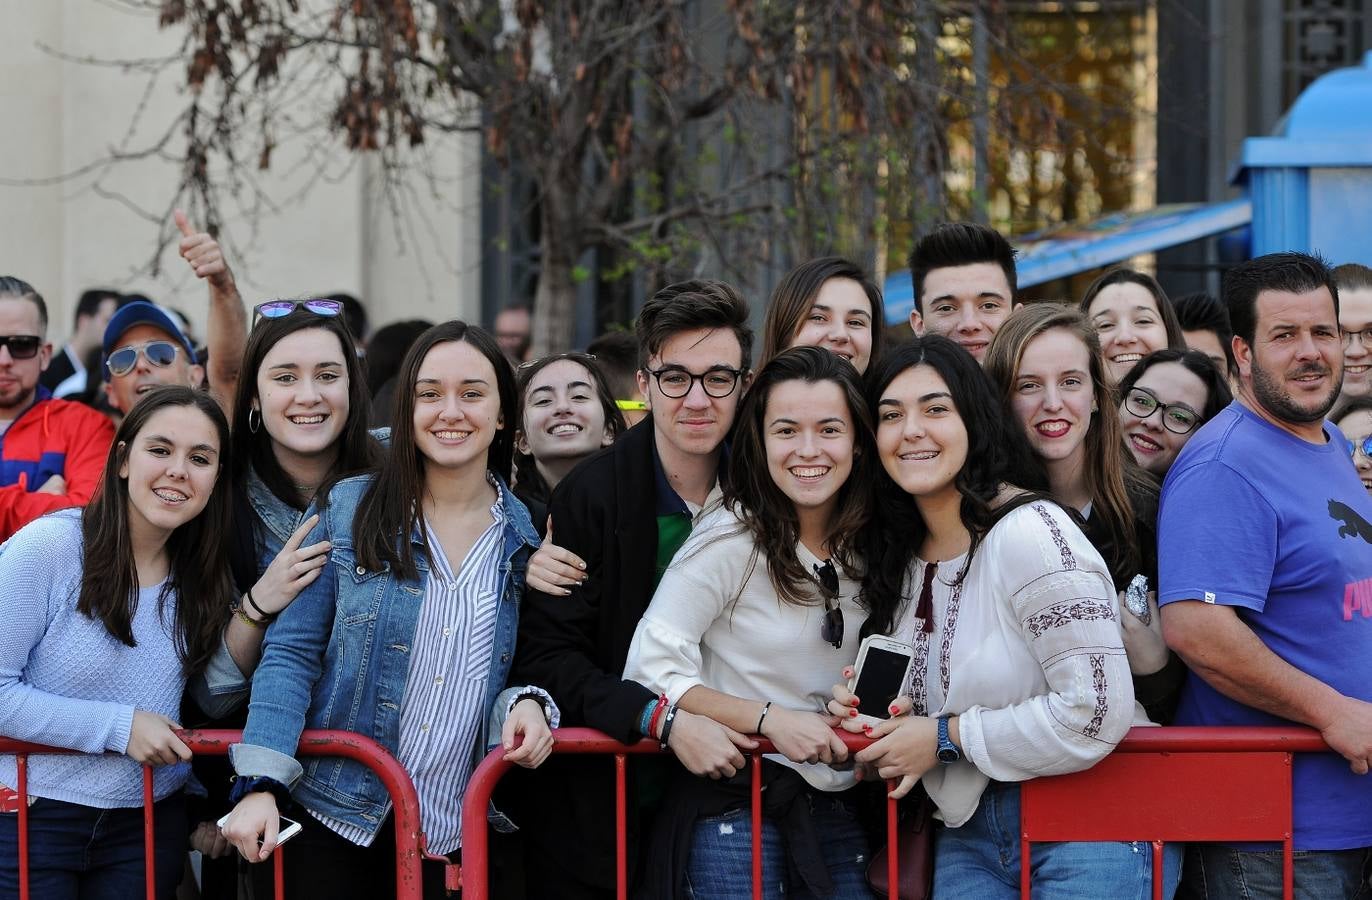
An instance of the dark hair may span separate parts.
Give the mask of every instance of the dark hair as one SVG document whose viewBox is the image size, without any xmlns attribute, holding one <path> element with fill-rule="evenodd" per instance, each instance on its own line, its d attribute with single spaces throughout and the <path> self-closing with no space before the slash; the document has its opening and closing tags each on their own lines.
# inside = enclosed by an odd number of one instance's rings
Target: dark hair
<svg viewBox="0 0 1372 900">
<path fill-rule="evenodd" d="M 629 399 L 638 396 L 636 373 L 638 366 L 638 344 L 632 332 L 620 330 L 607 332 L 594 339 L 586 348 L 586 352 L 594 356 L 596 365 L 616 399 Z"/>
<path fill-rule="evenodd" d="M 532 326 L 529 332 L 522 335 L 516 356 L 516 362 L 528 353 L 532 344 Z M 497 315 L 507 312 L 518 312 L 523 313 L 532 319 L 532 310 L 529 305 L 516 302 L 504 307 Z M 496 332 L 493 321 L 492 333 Z"/>
<path fill-rule="evenodd" d="M 639 344 L 638 368 L 646 369 L 648 360 L 673 336 L 687 330 L 725 328 L 731 329 L 741 346 L 741 368 L 746 371 L 750 367 L 752 343 L 748 304 L 734 287 L 721 281 L 709 280 L 690 280 L 669 285 L 660 290 L 644 304 L 637 320 L 636 328 Z"/>
<path fill-rule="evenodd" d="M 1320 255 L 1297 252 L 1281 252 L 1264 255 L 1238 264 L 1225 272 L 1222 282 L 1222 291 L 1233 333 L 1251 347 L 1254 341 L 1257 324 L 1257 296 L 1264 291 L 1276 291 L 1288 293 L 1306 293 L 1322 286 L 1328 289 L 1333 299 L 1336 318 L 1338 310 L 1338 287 L 1328 263 Z"/>
<path fill-rule="evenodd" d="M 860 577 L 860 559 L 857 542 L 869 519 L 868 493 L 871 482 L 867 471 L 876 455 L 871 416 L 863 395 L 861 377 L 848 361 L 818 347 L 798 347 L 783 351 L 762 367 L 741 402 L 729 461 L 730 471 L 723 490 L 724 502 L 733 508 L 754 538 L 755 552 L 766 555 L 768 574 L 779 598 L 784 602 L 805 605 L 815 600 L 814 579 L 798 559 L 795 548 L 800 538 L 800 523 L 794 504 L 774 482 L 767 463 L 765 412 L 772 388 L 786 381 L 801 381 L 811 385 L 826 382 L 837 385 L 843 393 L 851 420 L 854 451 L 852 472 L 839 490 L 827 537 L 831 557 L 852 577 Z"/>
<path fill-rule="evenodd" d="M 593 390 L 602 408 L 606 433 L 615 439 L 627 429 L 627 424 L 596 364 L 596 358 L 585 353 L 568 352 L 548 356 L 522 365 L 516 371 L 516 388 L 517 400 L 515 422 L 515 431 L 522 431 L 528 389 L 535 376 L 550 364 L 564 360 L 578 364 L 588 373 Z M 544 498 L 549 496 L 550 490 L 538 468 L 534 456 L 520 452 L 516 449 L 514 453 L 514 465 L 521 494 L 527 491 L 533 496 Z"/>
<path fill-rule="evenodd" d="M 376 466 L 382 451 L 368 432 L 370 401 L 353 341 L 340 317 L 319 316 L 303 308 L 296 308 L 284 317 L 260 319 L 249 334 L 233 404 L 233 431 L 236 436 L 233 458 L 234 483 L 241 490 L 248 470 L 252 470 L 278 499 L 298 510 L 306 509 L 310 499 L 303 496 L 278 462 L 265 428 L 251 429 L 249 413 L 257 397 L 257 377 L 267 355 L 283 338 L 304 330 L 317 329 L 334 335 L 339 341 L 348 378 L 349 414 L 337 441 L 339 452 L 326 483 Z"/>
<path fill-rule="evenodd" d="M 118 473 L 128 460 L 134 440 L 157 412 L 172 407 L 193 407 L 203 413 L 215 427 L 220 444 L 219 472 L 204 511 L 171 533 L 165 546 L 171 564 L 159 600 L 159 608 L 175 596 L 175 639 L 178 656 L 187 675 L 202 670 L 216 650 L 234 592 L 225 537 L 231 528 L 230 478 L 226 477 L 226 458 L 230 449 L 228 424 L 218 403 L 205 393 L 183 386 L 160 386 L 149 392 L 130 410 L 117 431 L 96 494 L 82 512 L 82 576 L 77 608 L 84 616 L 101 621 L 110 635 L 128 646 L 136 646 L 131 625 L 139 600 L 139 580 L 132 547 L 128 482 Z"/>
<path fill-rule="evenodd" d="M 879 422 L 879 403 L 887 387 L 901 374 L 922 364 L 933 369 L 948 386 L 955 407 L 966 430 L 968 443 L 966 461 L 953 482 L 960 495 L 960 520 L 973 539 L 958 579 L 965 575 L 982 538 L 1003 515 L 1024 503 L 1046 498 L 1035 490 L 1022 491 L 1013 500 L 996 507 L 996 501 L 1006 484 L 1016 488 L 1038 488 L 1043 481 L 1034 464 L 1026 436 L 1014 418 L 1004 415 L 988 380 L 974 358 L 951 339 L 938 335 L 924 335 L 893 349 L 868 375 L 866 396 L 870 415 Z M 883 467 L 876 467 L 874 498 L 876 521 L 863 531 L 863 554 L 867 567 L 863 593 L 873 613 L 863 633 L 890 633 L 897 613 L 907 598 L 906 575 L 928 530 L 913 498 L 898 486 Z"/>
<path fill-rule="evenodd" d="M 82 292 L 77 303 L 73 319 L 74 328 L 83 317 L 90 317 L 96 315 L 101 305 L 107 300 L 114 300 L 117 306 L 122 297 L 120 293 L 111 289 L 99 288 L 93 288 Z"/>
<path fill-rule="evenodd" d="M 342 316 L 349 331 L 358 344 L 366 339 L 368 328 L 368 316 L 365 308 L 356 297 L 347 293 L 338 292 L 326 295 L 322 299 L 334 300 L 342 305 Z"/>
<path fill-rule="evenodd" d="M 487 470 L 498 476 L 506 486 L 510 483 L 516 414 L 516 395 L 513 372 L 494 338 L 482 329 L 454 319 L 434 326 L 419 336 L 407 353 L 397 375 L 396 402 L 392 420 L 390 452 L 384 457 L 376 477 L 358 505 L 353 522 L 354 547 L 358 564 L 375 571 L 389 563 L 402 578 L 413 578 L 416 572 L 410 536 L 417 531 L 428 553 L 428 537 L 422 509 L 425 463 L 414 437 L 415 386 L 420 368 L 431 350 L 441 344 L 465 341 L 489 361 L 495 374 L 502 423 L 487 451 Z"/>
<path fill-rule="evenodd" d="M 1155 278 L 1145 273 L 1126 268 L 1114 268 L 1101 275 L 1088 287 L 1079 304 L 1080 311 L 1089 317 L 1091 304 L 1106 287 L 1117 285 L 1130 284 L 1141 286 L 1152 295 L 1157 311 L 1163 322 L 1170 350 L 1186 350 L 1186 344 L 1177 315 L 1167 295 Z"/>
<path fill-rule="evenodd" d="M 1372 290 L 1372 268 L 1358 263 L 1345 263 L 1333 268 L 1334 279 L 1340 290 Z"/>
<path fill-rule="evenodd" d="M 1098 334 L 1083 312 L 1064 304 L 1043 302 L 1026 305 L 1011 314 L 999 328 L 985 355 L 984 371 L 999 394 L 1001 413 L 1020 430 L 1024 430 L 1013 410 L 1013 395 L 1026 346 L 1034 339 L 1051 330 L 1062 329 L 1080 340 L 1087 350 L 1095 407 L 1085 439 L 1085 453 L 1082 476 L 1091 500 L 1092 520 L 1099 521 L 1121 555 L 1117 562 L 1119 571 L 1137 572 L 1143 561 L 1134 508 L 1156 502 L 1157 484 L 1137 464 L 1125 444 L 1118 415 L 1118 393 L 1105 378 L 1105 368 Z M 1046 486 L 1046 472 L 1037 457 L 1033 458 L 1041 474 L 1038 483 Z"/>
<path fill-rule="evenodd" d="M 1365 396 L 1350 400 L 1339 409 L 1336 415 L 1331 416 L 1330 419 L 1336 423 L 1350 415 L 1361 413 L 1365 413 L 1372 414 L 1372 396 Z"/>
<path fill-rule="evenodd" d="M 422 319 L 411 319 L 391 323 L 379 328 L 368 342 L 365 363 L 367 388 L 369 395 L 375 398 L 380 389 L 395 376 L 406 353 L 418 336 L 434 325 L 430 322 Z"/>
<path fill-rule="evenodd" d="M 880 289 L 866 272 L 855 263 L 837 256 L 826 256 L 800 264 L 785 275 L 777 285 L 767 306 L 762 327 L 763 341 L 759 369 L 792 344 L 824 284 L 832 279 L 847 279 L 857 282 L 868 298 L 871 315 L 871 349 L 868 367 L 879 360 L 885 323 L 883 299 Z"/>
<path fill-rule="evenodd" d="M 1226 363 L 1226 372 L 1231 375 L 1238 372 L 1232 349 L 1232 332 L 1227 311 L 1217 298 L 1207 292 L 1196 292 L 1173 299 L 1173 307 L 1183 332 L 1192 331 L 1209 331 L 1215 334 L 1222 348 Z"/>
<path fill-rule="evenodd" d="M 1187 350 L 1183 351 L 1167 348 L 1151 353 L 1139 360 L 1121 380 L 1118 385 L 1118 392 L 1121 403 L 1143 375 L 1153 366 L 1164 363 L 1178 363 L 1201 380 L 1206 389 L 1207 398 L 1203 408 L 1199 410 L 1201 425 L 1209 421 L 1232 402 L 1232 393 L 1224 374 L 1215 365 L 1209 356 L 1198 350 Z"/>
<path fill-rule="evenodd" d="M 48 324 L 48 313 L 46 304 L 42 296 L 27 282 L 14 276 L 0 276 L 0 298 L 13 297 L 29 300 L 37 307 L 39 315 L 39 337 L 45 337 Z"/>
<path fill-rule="evenodd" d="M 934 269 L 989 263 L 997 264 L 1004 273 L 1012 295 L 1005 300 L 1012 303 L 1018 287 L 1015 262 L 1016 251 L 999 231 L 984 225 L 966 222 L 951 222 L 938 225 L 915 243 L 908 260 L 912 281 L 915 310 L 922 313 L 922 296 L 926 276 Z"/>
</svg>

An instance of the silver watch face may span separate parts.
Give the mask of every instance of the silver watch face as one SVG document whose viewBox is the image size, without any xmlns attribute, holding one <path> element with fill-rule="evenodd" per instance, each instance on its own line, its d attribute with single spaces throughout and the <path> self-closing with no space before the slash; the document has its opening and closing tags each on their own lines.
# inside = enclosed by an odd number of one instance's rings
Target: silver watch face
<svg viewBox="0 0 1372 900">
<path fill-rule="evenodd" d="M 961 757 L 959 752 L 955 749 L 949 748 L 938 749 L 936 754 L 941 763 L 950 763 L 958 761 Z"/>
</svg>

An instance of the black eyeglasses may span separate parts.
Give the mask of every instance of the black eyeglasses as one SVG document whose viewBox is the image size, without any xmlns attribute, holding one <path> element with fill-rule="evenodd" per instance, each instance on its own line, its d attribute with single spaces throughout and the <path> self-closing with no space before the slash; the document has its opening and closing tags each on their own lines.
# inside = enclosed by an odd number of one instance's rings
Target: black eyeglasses
<svg viewBox="0 0 1372 900">
<path fill-rule="evenodd" d="M 1151 391 L 1141 387 L 1133 387 L 1125 399 L 1125 409 L 1143 421 L 1162 409 L 1162 423 L 1166 430 L 1182 436 L 1195 429 L 1199 423 L 1200 417 L 1196 412 L 1188 407 L 1177 404 L 1164 405 Z"/>
<path fill-rule="evenodd" d="M 141 352 L 151 365 L 162 368 L 172 365 L 180 348 L 174 343 L 167 341 L 152 341 L 145 344 L 122 347 L 111 353 L 107 359 L 106 364 L 112 376 L 124 376 L 134 369 Z"/>
<path fill-rule="evenodd" d="M 729 396 L 737 386 L 742 371 L 725 367 L 712 368 L 701 374 L 693 374 L 678 366 L 666 366 L 657 370 L 646 370 L 648 374 L 654 377 L 660 390 L 664 396 L 674 399 L 685 397 L 691 390 L 695 382 L 699 381 L 706 394 L 712 398 L 719 399 Z"/>
<path fill-rule="evenodd" d="M 42 345 L 43 341 L 41 337 L 29 335 L 0 335 L 0 347 L 8 348 L 11 358 L 17 360 L 25 360 L 35 357 Z"/>
<path fill-rule="evenodd" d="M 827 560 L 822 564 L 813 566 L 816 578 L 825 607 L 825 611 L 821 626 L 821 638 L 837 649 L 841 649 L 844 637 L 844 619 L 838 604 L 840 586 L 837 572 L 831 560 Z"/>
<path fill-rule="evenodd" d="M 1345 442 L 1351 458 L 1356 458 L 1357 453 L 1361 451 L 1365 458 L 1372 460 L 1372 434 L 1356 441 L 1345 438 Z"/>
<path fill-rule="evenodd" d="M 260 318 L 272 319 L 285 317 L 301 307 L 316 315 L 324 317 L 335 317 L 341 314 L 343 305 L 340 301 L 325 299 L 308 299 L 302 300 L 283 299 L 263 302 L 254 307 L 254 322 Z"/>
</svg>

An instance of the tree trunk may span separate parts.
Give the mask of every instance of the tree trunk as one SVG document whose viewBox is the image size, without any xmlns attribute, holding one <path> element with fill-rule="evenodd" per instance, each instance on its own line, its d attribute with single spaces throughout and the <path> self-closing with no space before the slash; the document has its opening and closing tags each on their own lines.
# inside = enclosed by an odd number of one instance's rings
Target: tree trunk
<svg viewBox="0 0 1372 900">
<path fill-rule="evenodd" d="M 574 265 L 580 251 L 576 220 L 573 210 L 574 189 L 544 183 L 541 204 L 540 271 L 535 293 L 532 320 L 532 359 L 572 349 L 575 326 L 575 306 L 577 291 L 574 279 Z"/>
</svg>

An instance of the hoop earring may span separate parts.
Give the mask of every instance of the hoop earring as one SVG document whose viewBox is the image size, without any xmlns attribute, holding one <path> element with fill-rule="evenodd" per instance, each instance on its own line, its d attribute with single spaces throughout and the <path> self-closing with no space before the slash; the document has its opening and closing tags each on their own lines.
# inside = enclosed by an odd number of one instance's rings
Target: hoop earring
<svg viewBox="0 0 1372 900">
<path fill-rule="evenodd" d="M 250 433 L 257 433 L 261 423 L 260 411 L 256 408 L 250 407 L 247 416 L 247 425 Z M 256 418 L 253 417 L 256 413 Z"/>
</svg>

